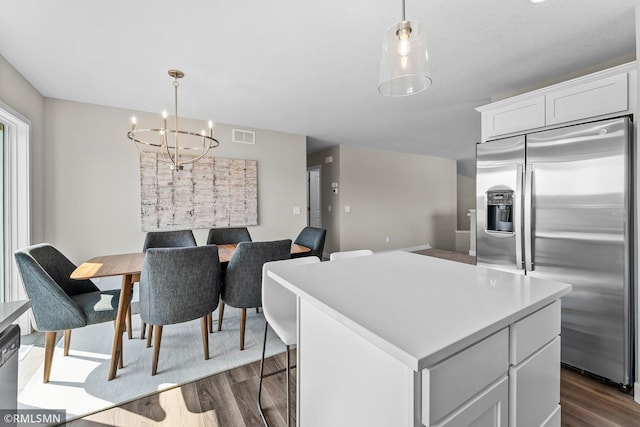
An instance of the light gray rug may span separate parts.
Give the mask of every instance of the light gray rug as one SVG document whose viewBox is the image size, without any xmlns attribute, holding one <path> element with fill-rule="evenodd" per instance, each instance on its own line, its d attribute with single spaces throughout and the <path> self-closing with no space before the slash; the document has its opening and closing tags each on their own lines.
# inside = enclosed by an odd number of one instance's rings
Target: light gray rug
<svg viewBox="0 0 640 427">
<path fill-rule="evenodd" d="M 265 320 L 263 314 L 248 309 L 244 351 L 239 351 L 239 310 L 226 306 L 222 332 L 217 332 L 217 323 L 214 319 L 214 332 L 209 335 L 210 360 L 204 360 L 199 320 L 164 327 L 157 374 L 151 377 L 152 348 L 146 348 L 146 340 L 140 340 L 140 318 L 135 314 L 133 318 L 133 340 L 128 340 L 125 335 L 123 342 L 124 368 L 118 370 L 116 379 L 107 381 L 113 338 L 113 324 L 109 322 L 74 330 L 72 334 L 69 356 L 63 357 L 63 340 L 59 340 L 54 356 L 50 380 L 48 384 L 42 384 L 43 366 L 41 366 L 18 397 L 18 409 L 66 409 L 68 420 L 112 407 L 173 386 L 189 382 L 258 360 L 261 354 Z M 284 351 L 285 347 L 270 329 L 268 336 L 267 357 Z M 217 310 L 213 316 L 217 320 Z"/>
</svg>

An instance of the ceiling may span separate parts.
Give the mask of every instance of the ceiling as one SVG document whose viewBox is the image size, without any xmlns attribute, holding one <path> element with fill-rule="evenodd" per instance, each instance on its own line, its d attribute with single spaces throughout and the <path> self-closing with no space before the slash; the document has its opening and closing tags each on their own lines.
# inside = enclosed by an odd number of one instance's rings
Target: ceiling
<svg viewBox="0 0 640 427">
<path fill-rule="evenodd" d="M 473 159 L 480 134 L 480 117 L 474 108 L 502 95 L 535 86 L 559 76 L 635 54 L 635 0 L 551 0 L 535 5 L 526 0 L 406 0 L 406 18 L 425 24 L 433 85 L 426 91 L 410 97 L 388 98 L 377 93 L 380 52 L 384 30 L 401 19 L 401 0 L 276 0 L 272 1 L 222 0 L 113 0 L 100 2 L 81 0 L 0 0 L 3 20 L 0 30 L 0 54 L 46 97 L 145 111 L 172 110 L 172 86 L 166 70 L 176 67 L 186 73 L 180 87 L 180 116 L 308 135 L 310 152 L 335 144 L 351 144 L 458 159 Z"/>
</svg>

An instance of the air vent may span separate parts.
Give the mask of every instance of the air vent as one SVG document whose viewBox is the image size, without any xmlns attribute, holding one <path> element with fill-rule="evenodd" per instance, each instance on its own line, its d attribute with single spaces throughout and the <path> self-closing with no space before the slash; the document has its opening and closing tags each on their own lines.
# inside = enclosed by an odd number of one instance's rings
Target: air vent
<svg viewBox="0 0 640 427">
<path fill-rule="evenodd" d="M 255 132 L 251 131 L 236 129 L 232 129 L 232 140 L 233 142 L 249 144 L 255 144 Z"/>
</svg>

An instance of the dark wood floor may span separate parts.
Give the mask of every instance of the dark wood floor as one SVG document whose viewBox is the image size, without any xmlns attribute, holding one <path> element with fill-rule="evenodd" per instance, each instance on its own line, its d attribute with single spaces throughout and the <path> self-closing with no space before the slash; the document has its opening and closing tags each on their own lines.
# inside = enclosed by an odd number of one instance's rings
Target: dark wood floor
<svg viewBox="0 0 640 427">
<path fill-rule="evenodd" d="M 233 427 L 262 426 L 256 403 L 259 373 L 259 361 L 254 363 L 142 398 L 135 401 L 70 422 L 72 427 L 93 426 L 208 426 Z M 631 394 L 625 393 L 614 387 L 563 368 L 561 374 L 562 427 L 625 427 L 640 426 L 640 404 L 635 403 Z M 264 405 L 270 424 L 275 427 L 286 426 L 286 388 L 284 375 L 276 375 L 265 380 Z M 473 257 L 462 256 L 446 251 L 430 250 L 424 254 L 473 263 Z M 285 366 L 283 353 L 268 360 L 266 372 Z M 291 425 L 295 425 L 295 410 Z M 295 392 L 292 399 L 295 406 Z"/>
</svg>

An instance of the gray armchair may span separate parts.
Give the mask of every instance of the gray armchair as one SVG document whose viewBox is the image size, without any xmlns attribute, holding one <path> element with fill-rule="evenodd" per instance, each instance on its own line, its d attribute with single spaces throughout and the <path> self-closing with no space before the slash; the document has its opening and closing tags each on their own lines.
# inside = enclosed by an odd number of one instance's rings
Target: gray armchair
<svg viewBox="0 0 640 427">
<path fill-rule="evenodd" d="M 326 234 L 326 230 L 319 228 L 307 226 L 300 233 L 294 242 L 296 244 L 310 248 L 312 251 L 296 254 L 292 254 L 291 258 L 298 258 L 306 256 L 316 256 L 322 260 Z"/>
<path fill-rule="evenodd" d="M 248 230 L 246 227 L 238 227 L 234 228 L 214 228 L 209 230 L 207 241 L 207 245 L 213 244 L 220 245 L 227 244 L 231 244 L 243 242 L 251 242 L 252 239 Z"/>
<path fill-rule="evenodd" d="M 140 284 L 140 315 L 144 322 L 155 327 L 154 351 L 152 367 L 152 375 L 156 374 L 162 335 L 163 326 L 184 322 L 201 318 L 202 335 L 205 361 L 209 358 L 207 317 L 217 307 L 220 297 L 221 281 L 217 245 L 185 248 L 151 248 L 147 250 L 141 273 Z"/>
<path fill-rule="evenodd" d="M 192 230 L 179 230 L 177 231 L 167 231 L 149 232 L 146 234 L 143 246 L 143 252 L 150 248 L 160 248 L 187 247 L 197 246 Z"/>
<path fill-rule="evenodd" d="M 258 308 L 262 306 L 262 268 L 264 263 L 279 260 L 290 259 L 291 239 L 284 240 L 265 242 L 243 242 L 239 243 L 227 267 L 222 290 L 221 299 L 225 304 L 237 308 L 241 308 L 240 331 L 240 349 L 244 350 L 244 340 L 246 321 L 246 308 Z M 219 310 L 218 330 L 221 330 L 224 311 L 222 303 Z"/>
<path fill-rule="evenodd" d="M 149 232 L 146 234 L 143 246 L 143 252 L 145 252 L 151 248 L 165 248 L 188 247 L 193 247 L 197 246 L 192 230 L 178 230 L 176 231 L 165 231 Z M 131 339 L 131 310 L 128 311 L 128 329 L 129 339 Z M 151 347 L 152 335 L 153 331 L 150 326 L 147 341 L 147 347 Z M 144 340 L 145 336 L 146 324 L 143 322 L 141 326 L 141 333 L 140 338 Z"/>
<path fill-rule="evenodd" d="M 101 291 L 91 280 L 71 280 L 70 275 L 77 267 L 52 245 L 44 243 L 17 250 L 14 255 L 26 292 L 32 303 L 32 309 L 36 330 L 45 332 L 45 362 L 43 383 L 49 382 L 57 331 L 64 331 L 64 356 L 68 355 L 72 329 L 116 319 L 120 294 L 120 290 Z"/>
</svg>

